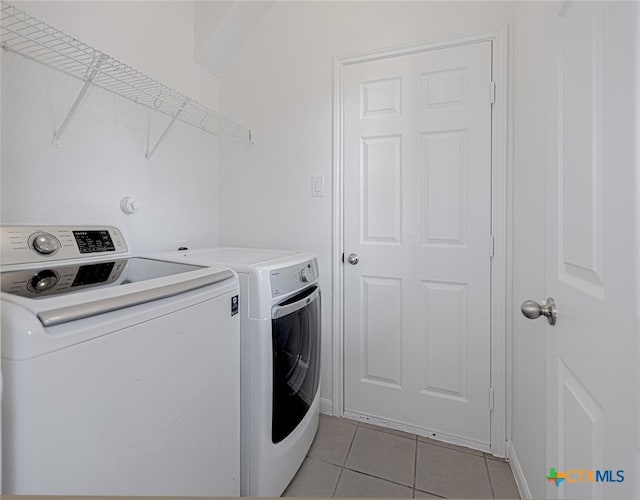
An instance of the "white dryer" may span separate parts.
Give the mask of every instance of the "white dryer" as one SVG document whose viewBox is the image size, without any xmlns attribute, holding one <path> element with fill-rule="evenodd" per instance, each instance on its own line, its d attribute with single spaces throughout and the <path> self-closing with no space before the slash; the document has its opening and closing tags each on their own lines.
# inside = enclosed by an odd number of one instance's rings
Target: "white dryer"
<svg viewBox="0 0 640 500">
<path fill-rule="evenodd" d="M 2 494 L 198 496 L 235 496 L 239 494 L 239 346 L 238 283 L 236 273 L 222 266 L 208 267 L 131 256 L 120 231 L 112 227 L 22 227 L 2 227 L 2 262 L 1 275 L 3 400 L 2 405 Z"/>
<path fill-rule="evenodd" d="M 224 265 L 237 271 L 240 281 L 241 350 L 241 495 L 246 496 L 279 496 L 284 491 L 303 461 L 316 433 L 319 420 L 320 348 L 320 296 L 317 261 L 314 255 L 290 251 L 224 247 L 164 253 L 162 257 L 174 260 L 181 258 L 188 262 L 203 265 Z"/>
</svg>

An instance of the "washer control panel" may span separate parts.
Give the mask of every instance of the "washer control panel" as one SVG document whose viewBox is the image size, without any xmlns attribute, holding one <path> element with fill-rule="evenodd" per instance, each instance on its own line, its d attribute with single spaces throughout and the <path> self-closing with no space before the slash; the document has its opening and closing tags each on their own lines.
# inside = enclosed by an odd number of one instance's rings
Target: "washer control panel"
<svg viewBox="0 0 640 500">
<path fill-rule="evenodd" d="M 1 256 L 3 265 L 25 263 L 35 263 L 50 260 L 58 260 L 100 255 L 108 255 L 126 253 L 128 249 L 122 234 L 117 228 L 109 226 L 2 226 L 1 231 Z"/>
<path fill-rule="evenodd" d="M 283 268 L 271 271 L 270 275 L 271 281 L 271 289 L 272 297 L 276 297 L 297 291 L 318 279 L 318 273 L 317 260 L 313 259 L 304 263 L 298 264 Z"/>
</svg>

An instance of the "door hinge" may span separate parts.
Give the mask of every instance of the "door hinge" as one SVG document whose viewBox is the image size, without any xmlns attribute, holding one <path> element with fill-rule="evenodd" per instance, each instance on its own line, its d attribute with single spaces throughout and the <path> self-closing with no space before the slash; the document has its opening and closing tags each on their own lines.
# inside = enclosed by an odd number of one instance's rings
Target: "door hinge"
<svg viewBox="0 0 640 500">
<path fill-rule="evenodd" d="M 494 411 L 494 390 L 493 388 L 489 388 L 489 409 L 490 411 Z"/>
<path fill-rule="evenodd" d="M 342 253 L 341 258 L 341 262 L 344 263 L 345 255 L 346 254 Z"/>
<path fill-rule="evenodd" d="M 496 85 L 494 81 L 490 82 L 490 102 L 491 104 L 495 103 L 496 97 Z"/>
<path fill-rule="evenodd" d="M 493 235 L 491 235 L 490 238 L 490 258 L 493 259 L 495 255 L 495 239 Z"/>
</svg>

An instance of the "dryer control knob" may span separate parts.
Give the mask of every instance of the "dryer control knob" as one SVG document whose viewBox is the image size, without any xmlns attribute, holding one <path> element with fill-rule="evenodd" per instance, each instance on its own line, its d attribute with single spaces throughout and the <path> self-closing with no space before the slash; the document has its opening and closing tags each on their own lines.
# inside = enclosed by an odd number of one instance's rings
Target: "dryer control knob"
<svg viewBox="0 0 640 500">
<path fill-rule="evenodd" d="M 54 236 L 48 233 L 44 232 L 40 232 L 32 235 L 31 240 L 31 245 L 35 251 L 39 253 L 39 254 L 48 255 L 52 254 L 56 252 L 60 249 L 60 241 Z"/>
<path fill-rule="evenodd" d="M 306 283 L 313 280 L 313 273 L 312 269 L 309 267 L 307 268 L 303 268 L 300 273 L 300 278 L 303 283 Z"/>
</svg>

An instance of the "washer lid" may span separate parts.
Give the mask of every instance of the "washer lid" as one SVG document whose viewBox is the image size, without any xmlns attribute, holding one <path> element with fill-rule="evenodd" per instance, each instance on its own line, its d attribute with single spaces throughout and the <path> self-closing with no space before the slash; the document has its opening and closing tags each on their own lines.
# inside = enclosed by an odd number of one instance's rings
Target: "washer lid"
<svg viewBox="0 0 640 500">
<path fill-rule="evenodd" d="M 118 272 L 113 271 L 118 263 L 113 260 L 101 259 L 89 261 L 48 263 L 50 267 L 43 269 L 41 265 L 4 269 L 2 277 L 14 271 L 22 271 L 33 277 L 34 272 L 47 271 L 65 273 L 71 268 L 71 277 L 67 284 L 68 290 L 63 293 L 47 293 L 37 298 L 5 292 L 0 293 L 2 304 L 2 358 L 18 360 L 27 359 L 84 342 L 90 339 L 117 332 L 139 323 L 158 320 L 161 326 L 163 317 L 172 312 L 238 292 L 238 277 L 231 269 L 220 266 L 207 267 L 148 259 L 122 259 L 126 266 Z M 85 271 L 81 266 L 115 263 L 108 275 L 117 279 L 110 281 L 102 266 L 90 267 Z M 27 280 L 23 280 L 22 287 L 27 287 Z M 228 314 L 233 314 L 231 302 Z M 40 286 L 46 288 L 46 283 Z"/>
</svg>

